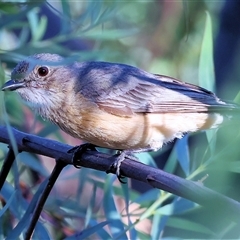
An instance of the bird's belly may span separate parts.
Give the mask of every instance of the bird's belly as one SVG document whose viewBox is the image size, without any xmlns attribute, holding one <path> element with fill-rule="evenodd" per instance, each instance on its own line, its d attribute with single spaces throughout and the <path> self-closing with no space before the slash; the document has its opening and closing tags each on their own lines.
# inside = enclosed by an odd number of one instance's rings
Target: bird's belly
<svg viewBox="0 0 240 240">
<path fill-rule="evenodd" d="M 100 111 L 101 112 L 93 112 L 82 113 L 78 116 L 71 118 L 71 120 L 60 122 L 57 123 L 61 129 L 69 134 L 74 137 L 79 138 L 87 142 L 94 144 L 98 146 L 103 147 L 114 149 L 136 149 L 148 147 L 151 147 L 152 144 L 157 145 L 157 149 L 161 147 L 164 139 L 164 135 L 160 131 L 155 131 L 153 126 L 149 121 L 149 116 L 142 114 L 135 114 L 129 117 L 122 117 Z"/>
<path fill-rule="evenodd" d="M 168 142 L 176 138 L 182 138 L 183 133 L 196 131 L 206 127 L 209 128 L 213 123 L 209 119 L 209 114 L 205 113 L 166 113 L 162 114 L 156 113 L 136 114 L 126 117 L 122 117 L 101 111 L 93 112 L 82 113 L 77 117 L 73 118 L 66 124 L 60 126 L 63 130 L 71 135 L 101 147 L 116 149 L 132 149 L 147 148 L 158 149 L 162 147 L 163 143 Z M 210 126 L 206 126 L 207 123 Z"/>
</svg>

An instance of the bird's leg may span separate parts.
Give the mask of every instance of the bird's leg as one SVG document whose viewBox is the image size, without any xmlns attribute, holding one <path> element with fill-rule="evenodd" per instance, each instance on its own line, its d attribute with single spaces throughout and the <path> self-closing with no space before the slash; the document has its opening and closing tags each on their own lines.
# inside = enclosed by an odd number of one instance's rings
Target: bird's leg
<svg viewBox="0 0 240 240">
<path fill-rule="evenodd" d="M 72 160 L 73 165 L 77 168 L 80 168 L 79 161 L 80 163 L 81 156 L 85 151 L 86 153 L 86 150 L 98 151 L 96 149 L 97 146 L 93 144 L 89 143 L 87 143 L 77 146 L 74 147 L 69 150 L 68 149 L 68 153 L 73 153 Z"/>
<path fill-rule="evenodd" d="M 107 173 L 109 173 L 113 171 L 113 169 L 116 173 L 118 179 L 121 183 L 125 183 L 122 179 L 125 177 L 121 174 L 120 169 L 121 163 L 127 158 L 131 160 L 138 161 L 139 159 L 132 154 L 137 153 L 153 151 L 156 151 L 157 149 L 148 147 L 150 148 L 146 148 L 127 150 L 118 150 L 117 154 L 115 155 L 116 157 L 115 161 L 111 164 L 109 168 L 106 172 Z M 77 168 L 80 168 L 80 164 L 79 164 L 81 157 L 82 154 L 88 150 L 97 151 L 96 148 L 97 146 L 93 144 L 89 143 L 87 143 L 77 146 L 74 147 L 69 150 L 68 149 L 68 153 L 73 153 L 72 160 L 73 165 Z"/>
<path fill-rule="evenodd" d="M 121 163 L 127 158 L 131 160 L 138 161 L 139 159 L 132 154 L 136 153 L 140 153 L 145 152 L 155 151 L 158 149 L 148 147 L 146 148 L 137 149 L 129 150 L 118 150 L 116 159 L 107 171 L 107 173 L 111 172 L 111 170 L 115 169 L 118 179 L 121 183 L 125 183 L 122 179 L 124 178 L 121 173 L 120 170 Z"/>
</svg>

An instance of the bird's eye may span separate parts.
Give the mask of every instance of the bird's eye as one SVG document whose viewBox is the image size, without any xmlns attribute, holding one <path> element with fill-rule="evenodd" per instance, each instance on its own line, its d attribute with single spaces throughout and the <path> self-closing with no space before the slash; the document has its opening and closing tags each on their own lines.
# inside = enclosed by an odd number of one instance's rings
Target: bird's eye
<svg viewBox="0 0 240 240">
<path fill-rule="evenodd" d="M 49 72 L 49 71 L 48 67 L 44 66 L 42 66 L 38 68 L 38 72 L 39 76 L 43 77 L 47 75 Z"/>
</svg>

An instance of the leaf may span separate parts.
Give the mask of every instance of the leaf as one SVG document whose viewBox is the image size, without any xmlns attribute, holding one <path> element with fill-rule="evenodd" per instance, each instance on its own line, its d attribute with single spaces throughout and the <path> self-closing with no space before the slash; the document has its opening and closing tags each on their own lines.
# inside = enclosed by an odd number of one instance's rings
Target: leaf
<svg viewBox="0 0 240 240">
<path fill-rule="evenodd" d="M 149 202 L 154 201 L 160 197 L 161 191 L 162 190 L 156 189 L 150 189 L 150 190 L 140 195 L 140 196 L 133 200 L 134 203 L 138 203 L 139 204 L 143 207 L 148 204 L 149 206 Z"/>
<path fill-rule="evenodd" d="M 34 41 L 35 42 L 40 40 L 43 36 L 46 30 L 47 26 L 47 20 L 46 16 L 42 16 L 39 20 L 38 17 L 36 9 L 32 9 L 34 10 L 29 11 L 27 15 L 29 22 L 30 27 L 32 35 L 32 41 Z"/>
<path fill-rule="evenodd" d="M 123 191 L 126 208 L 126 211 L 128 219 L 128 224 L 126 225 L 130 226 L 134 226 L 134 225 L 131 220 L 129 210 L 130 195 L 129 186 L 128 182 L 129 182 L 127 178 L 127 184 L 121 184 L 122 189 Z M 133 239 L 131 240 L 137 239 L 137 232 L 135 228 L 133 227 L 129 229 L 130 238 Z"/>
<path fill-rule="evenodd" d="M 10 206 L 11 205 L 16 193 L 17 192 L 13 192 L 9 199 L 7 200 L 5 205 L 4 206 L 0 211 L 0 219 L 6 211 Z"/>
<path fill-rule="evenodd" d="M 24 214 L 21 218 L 21 219 L 16 226 L 8 235 L 6 239 L 6 240 L 17 239 L 18 239 L 18 236 L 22 233 L 25 228 L 29 223 L 31 219 L 32 214 L 36 205 L 38 201 L 38 200 L 47 184 L 48 180 L 49 179 L 47 179 L 42 182 L 34 196 L 29 205 L 27 205 L 27 201 L 26 200 L 21 198 L 22 200 L 17 204 L 21 204 L 22 208 L 24 206 L 25 213 Z M 36 227 L 35 231 L 37 231 L 38 235 L 42 237 L 40 238 L 43 239 L 44 235 L 46 238 L 46 229 L 40 226 L 43 224 L 38 223 Z M 39 228 L 41 228 L 41 231 L 39 231 Z"/>
<path fill-rule="evenodd" d="M 188 143 L 188 135 L 187 135 L 182 138 L 183 139 L 177 140 L 176 145 L 176 149 L 178 160 L 186 176 L 190 175 L 189 174 L 190 164 L 189 150 Z"/>
<path fill-rule="evenodd" d="M 46 177 L 47 176 L 49 175 L 48 171 L 45 169 L 41 162 L 37 159 L 35 155 L 25 152 L 23 152 L 18 155 L 20 161 L 30 168 L 37 172 L 41 175 Z"/>
<path fill-rule="evenodd" d="M 152 222 L 153 224 L 151 230 L 151 235 L 152 239 L 159 239 L 161 238 L 161 234 L 165 227 L 169 217 L 167 216 L 165 216 L 157 214 L 153 216 L 153 220 Z"/>
<path fill-rule="evenodd" d="M 43 1 L 44 0 L 38 0 L 40 1 L 35 1 L 29 2 L 26 4 L 24 9 L 23 7 L 21 11 L 19 7 L 18 10 L 18 14 L 14 14 L 14 16 L 9 14 L 10 15 L 5 14 L 4 17 L 5 18 L 1 18 L 0 25 L 0 30 L 1 28 L 5 28 L 9 25 L 13 23 L 20 22 L 22 22 L 22 19 L 24 19 L 27 13 L 34 8 L 41 5 Z"/>
<path fill-rule="evenodd" d="M 196 208 L 197 204 L 189 200 L 179 197 L 174 199 L 174 212 L 172 213 L 177 214 L 181 214 L 191 210 L 195 208 Z"/>
<path fill-rule="evenodd" d="M 5 2 L 0 2 L 0 11 L 3 12 L 4 12 L 8 14 L 14 14 L 18 13 L 19 9 L 18 7 L 15 3 Z"/>
<path fill-rule="evenodd" d="M 104 193 L 103 206 L 106 218 L 110 223 L 109 224 L 109 228 L 111 233 L 113 237 L 114 238 L 118 237 L 120 234 L 122 238 L 127 239 L 127 237 L 125 233 L 124 232 L 124 226 L 121 220 L 121 217 L 116 207 L 113 196 L 114 196 L 113 187 L 113 179 L 115 179 L 115 176 L 108 176 L 105 183 L 104 189 Z"/>
<path fill-rule="evenodd" d="M 197 206 L 197 204 L 191 201 L 180 197 L 176 197 L 173 202 L 165 205 L 156 210 L 154 215 L 163 215 L 168 216 L 185 213 L 186 212 L 190 210 L 191 210 Z"/>
<path fill-rule="evenodd" d="M 140 153 L 136 154 L 136 155 L 139 160 L 140 161 L 145 164 L 150 166 L 158 168 L 157 167 L 157 166 L 154 159 L 151 154 L 147 152 L 142 152 L 144 153 Z"/>
<path fill-rule="evenodd" d="M 178 162 L 177 157 L 176 144 L 175 144 L 171 152 L 165 165 L 163 170 L 169 173 L 174 173 L 175 169 L 176 169 L 177 163 Z"/>
<path fill-rule="evenodd" d="M 119 38 L 123 38 L 128 37 L 134 35 L 138 33 L 138 30 L 136 29 L 118 30 L 108 30 L 110 29 L 102 30 L 97 29 L 95 30 L 88 31 L 81 33 L 81 37 L 84 38 L 98 40 L 114 40 L 114 41 Z"/>
<path fill-rule="evenodd" d="M 64 239 L 65 240 L 72 240 L 81 239 L 85 239 L 92 235 L 93 234 L 97 233 L 98 235 L 100 230 L 101 231 L 102 231 L 104 226 L 110 223 L 108 222 L 110 221 L 105 221 L 100 223 L 99 223 L 95 225 L 94 226 L 82 231 L 75 234 L 71 236 Z M 105 230 L 106 235 L 101 235 L 101 237 L 104 237 L 100 239 L 110 239 L 110 237 Z"/>
<path fill-rule="evenodd" d="M 213 50 L 213 42 L 212 29 L 212 25 L 210 16 L 208 12 L 206 12 L 206 20 L 204 34 L 203 38 L 201 51 L 200 55 L 199 70 L 199 85 L 211 91 L 215 90 L 214 89 L 215 81 L 214 67 Z M 208 141 L 213 143 L 209 145 L 211 151 L 214 152 L 215 147 L 214 132 L 208 132 L 210 131 L 206 132 Z"/>
<path fill-rule="evenodd" d="M 172 217 L 168 219 L 167 226 L 172 227 L 179 229 L 193 231 L 201 233 L 212 234 L 214 233 L 208 228 L 198 223 L 194 222 L 193 221 L 181 218 Z"/>
<path fill-rule="evenodd" d="M 237 173 L 240 173 L 240 162 L 238 161 L 232 161 L 228 163 L 228 166 L 225 166 L 229 171 Z"/>
<path fill-rule="evenodd" d="M 205 29 L 203 38 L 201 51 L 200 55 L 199 70 L 199 85 L 209 90 L 213 91 L 214 89 L 215 78 L 214 75 L 214 71 L 213 50 L 213 46 L 212 27 L 211 20 L 210 16 L 208 12 L 206 12 L 206 18 Z"/>
<path fill-rule="evenodd" d="M 234 102 L 240 104 L 240 90 L 234 99 Z"/>
</svg>

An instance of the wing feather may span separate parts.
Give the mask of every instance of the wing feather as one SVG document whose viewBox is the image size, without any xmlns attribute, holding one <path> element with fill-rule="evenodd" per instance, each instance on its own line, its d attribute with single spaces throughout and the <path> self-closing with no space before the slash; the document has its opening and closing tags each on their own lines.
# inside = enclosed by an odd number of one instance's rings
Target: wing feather
<svg viewBox="0 0 240 240">
<path fill-rule="evenodd" d="M 118 92 L 112 91 L 102 98 L 100 97 L 97 102 L 100 108 L 117 115 L 126 115 L 137 113 L 164 113 L 169 112 L 173 113 L 178 112 L 199 112 L 216 111 L 226 107 L 226 103 L 221 101 L 211 92 L 191 84 L 187 84 L 165 76 L 155 75 L 158 80 L 158 83 L 135 81 L 136 84 L 131 88 L 126 88 L 127 91 Z"/>
<path fill-rule="evenodd" d="M 78 91 L 90 98 L 103 110 L 116 115 L 130 116 L 136 113 L 164 113 L 169 112 L 173 113 L 180 112 L 200 112 L 221 111 L 228 108 L 235 108 L 234 104 L 228 104 L 222 101 L 213 93 L 207 90 L 197 86 L 177 80 L 173 78 L 161 75 L 155 75 L 127 65 L 119 64 L 102 63 L 92 62 L 84 79 L 83 74 L 81 74 L 81 87 Z"/>
</svg>

